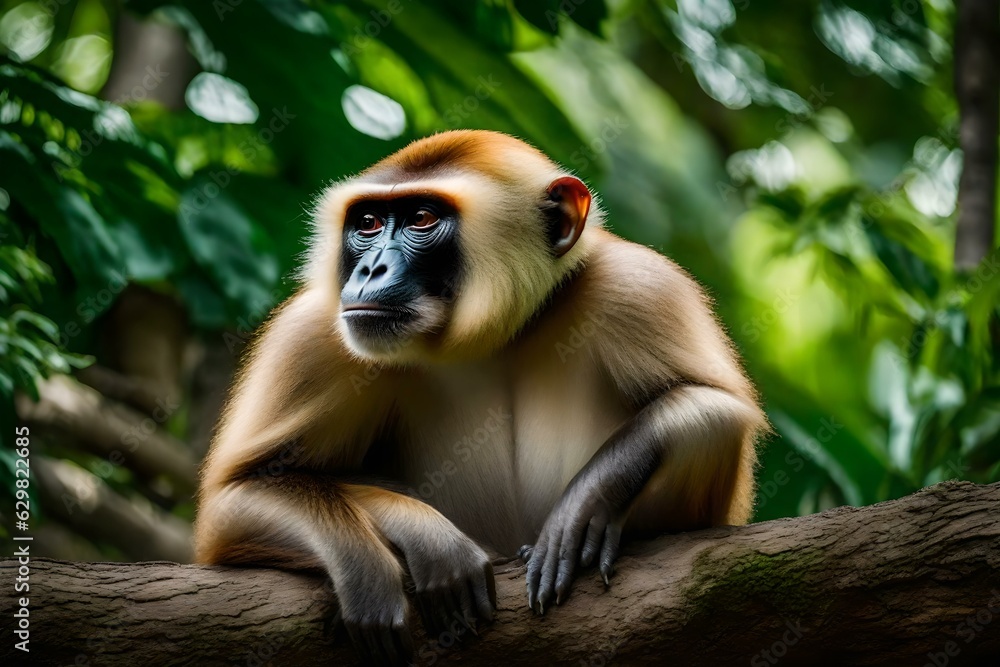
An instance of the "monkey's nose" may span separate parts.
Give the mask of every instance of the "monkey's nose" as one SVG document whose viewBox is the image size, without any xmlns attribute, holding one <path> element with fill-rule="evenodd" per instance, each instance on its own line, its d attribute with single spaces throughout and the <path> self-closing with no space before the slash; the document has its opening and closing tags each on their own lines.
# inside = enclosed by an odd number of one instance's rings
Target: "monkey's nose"
<svg viewBox="0 0 1000 667">
<path fill-rule="evenodd" d="M 363 257 L 355 269 L 350 279 L 344 288 L 345 293 L 360 299 L 374 296 L 384 292 L 391 292 L 394 286 L 402 281 L 405 276 L 405 258 L 401 252 L 390 249 L 383 249 L 372 255 Z"/>
<path fill-rule="evenodd" d="M 388 271 L 388 267 L 385 263 L 381 263 L 374 266 L 374 268 L 370 269 L 366 266 L 361 267 L 361 276 L 369 281 L 376 279 Z"/>
</svg>

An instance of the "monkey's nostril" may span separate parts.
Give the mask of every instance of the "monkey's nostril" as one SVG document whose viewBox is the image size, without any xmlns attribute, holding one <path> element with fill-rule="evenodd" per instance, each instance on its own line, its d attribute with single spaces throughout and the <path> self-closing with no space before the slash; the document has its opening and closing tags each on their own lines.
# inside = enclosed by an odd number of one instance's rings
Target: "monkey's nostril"
<svg viewBox="0 0 1000 667">
<path fill-rule="evenodd" d="M 371 273 L 371 278 L 376 278 L 386 273 L 388 269 L 387 264 L 380 264 L 373 269 Z"/>
<path fill-rule="evenodd" d="M 371 271 L 370 270 L 367 266 L 365 266 L 361 268 L 359 272 L 361 277 L 367 277 Z"/>
</svg>

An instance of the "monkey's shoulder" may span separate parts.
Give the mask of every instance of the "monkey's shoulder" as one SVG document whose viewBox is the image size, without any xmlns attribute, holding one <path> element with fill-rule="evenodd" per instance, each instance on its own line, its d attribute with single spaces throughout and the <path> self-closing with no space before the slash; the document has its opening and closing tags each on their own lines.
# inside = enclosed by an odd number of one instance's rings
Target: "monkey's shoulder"
<svg viewBox="0 0 1000 667">
<path fill-rule="evenodd" d="M 593 246 L 584 265 L 577 278 L 579 307 L 626 318 L 637 317 L 642 323 L 660 317 L 673 318 L 709 308 L 709 301 L 703 289 L 691 275 L 674 261 L 653 249 L 624 239 L 602 229 L 595 230 Z"/>
</svg>

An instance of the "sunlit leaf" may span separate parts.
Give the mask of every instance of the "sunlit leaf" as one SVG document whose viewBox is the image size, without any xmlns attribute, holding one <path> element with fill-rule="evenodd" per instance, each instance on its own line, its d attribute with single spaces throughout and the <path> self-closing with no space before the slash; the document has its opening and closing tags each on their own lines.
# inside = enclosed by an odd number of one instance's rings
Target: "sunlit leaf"
<svg viewBox="0 0 1000 667">
<path fill-rule="evenodd" d="M 211 121 L 221 123 L 247 124 L 255 122 L 259 115 L 259 110 L 249 96 L 247 89 L 239 83 L 220 75 L 208 72 L 201 72 L 188 85 L 185 95 L 185 100 L 193 112 Z"/>
</svg>

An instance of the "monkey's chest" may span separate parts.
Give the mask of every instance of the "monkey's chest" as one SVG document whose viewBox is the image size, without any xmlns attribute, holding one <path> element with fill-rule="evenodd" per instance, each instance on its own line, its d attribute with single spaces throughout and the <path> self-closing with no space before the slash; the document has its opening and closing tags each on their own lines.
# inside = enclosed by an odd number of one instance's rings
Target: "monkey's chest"
<svg viewBox="0 0 1000 667">
<path fill-rule="evenodd" d="M 617 406 L 618 402 L 591 372 L 569 366 L 545 374 L 542 365 L 535 365 L 536 372 L 513 377 L 498 368 L 481 368 L 439 376 L 411 388 L 399 405 L 401 435 L 396 460 L 399 476 L 424 499 L 473 537 L 504 553 L 514 553 L 519 546 L 532 541 L 568 482 L 626 417 Z"/>
</svg>

